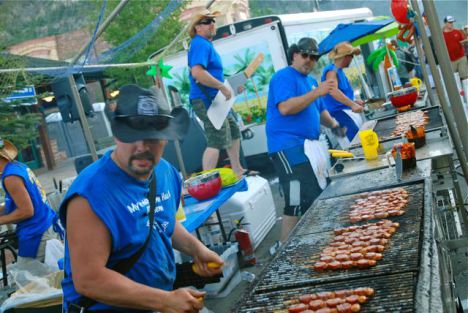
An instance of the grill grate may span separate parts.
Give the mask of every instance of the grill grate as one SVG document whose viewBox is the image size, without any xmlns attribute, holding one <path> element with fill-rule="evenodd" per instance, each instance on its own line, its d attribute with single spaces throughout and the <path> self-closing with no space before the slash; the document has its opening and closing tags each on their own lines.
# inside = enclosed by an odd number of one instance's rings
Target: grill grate
<svg viewBox="0 0 468 313">
<path fill-rule="evenodd" d="M 345 227 L 351 225 L 348 219 L 349 204 L 353 202 L 352 196 L 345 196 L 319 201 L 315 207 L 322 205 L 317 211 L 306 215 L 296 229 L 291 239 L 267 268 L 262 272 L 254 289 L 254 293 L 261 293 L 270 291 L 333 281 L 355 279 L 361 277 L 374 276 L 411 271 L 417 271 L 419 266 L 419 255 L 421 231 L 421 220 L 423 205 L 423 184 L 405 186 L 409 193 L 409 201 L 406 214 L 399 217 L 392 217 L 387 219 L 399 222 L 400 226 L 397 231 L 390 239 L 382 260 L 378 261 L 376 266 L 368 269 L 358 269 L 354 268 L 347 270 L 316 272 L 312 267 L 319 258 L 321 250 L 334 238 L 333 229 Z M 362 222 L 353 225 L 368 223 Z"/>
<path fill-rule="evenodd" d="M 391 117 L 385 118 L 378 120 L 376 126 L 375 124 L 374 130 L 378 135 L 380 142 L 388 140 L 395 138 L 398 138 L 398 136 L 391 135 L 396 126 L 396 116 Z M 421 109 L 428 114 L 429 120 L 428 124 L 425 127 L 426 131 L 442 127 L 443 123 L 439 107 L 433 107 L 426 109 Z"/>
<path fill-rule="evenodd" d="M 362 307 L 361 313 L 378 313 L 390 312 L 394 313 L 413 312 L 415 306 L 414 302 L 416 281 L 417 280 L 416 273 L 410 272 L 405 273 L 381 276 L 377 278 L 363 278 L 350 281 L 331 283 L 302 288 L 285 290 L 259 294 L 252 294 L 241 301 L 236 312 L 241 313 L 285 312 L 287 312 L 288 305 L 284 303 L 289 300 L 297 299 L 300 295 L 326 291 L 334 291 L 342 289 L 352 289 L 360 287 L 369 287 L 374 288 L 375 293 Z"/>
<path fill-rule="evenodd" d="M 354 203 L 354 198 L 355 194 L 321 200 L 318 201 L 302 218 L 295 229 L 294 235 L 301 235 L 333 230 L 333 229 L 345 227 L 353 225 L 358 225 L 367 223 L 368 222 L 355 223 L 351 223 L 348 216 L 350 209 L 350 205 Z M 401 216 L 388 218 L 395 222 L 404 222 L 408 220 L 416 221 L 421 219 L 424 189 L 423 182 L 418 184 L 402 186 L 409 192 L 409 202 L 405 209 L 405 214 Z M 377 221 L 379 219 L 367 221 L 370 222 Z M 385 188 L 374 190 L 385 190 Z"/>
</svg>

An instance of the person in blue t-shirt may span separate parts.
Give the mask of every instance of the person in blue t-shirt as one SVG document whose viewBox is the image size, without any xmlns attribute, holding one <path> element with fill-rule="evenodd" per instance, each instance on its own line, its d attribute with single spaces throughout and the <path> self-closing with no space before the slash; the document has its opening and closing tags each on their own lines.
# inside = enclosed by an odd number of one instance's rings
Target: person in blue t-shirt
<svg viewBox="0 0 468 313">
<path fill-rule="evenodd" d="M 364 102 L 361 100 L 355 100 L 354 91 L 343 69 L 349 67 L 353 59 L 354 55 L 360 55 L 360 49 L 353 47 L 349 42 L 343 42 L 336 45 L 333 50 L 329 53 L 329 57 L 333 62 L 324 68 L 321 81 L 333 81 L 336 87 L 332 92 L 325 96 L 324 101 L 329 112 L 340 124 L 347 128 L 346 136 L 351 142 L 359 130 L 362 123 L 362 119 L 358 113 L 362 112 L 364 108 Z"/>
<path fill-rule="evenodd" d="M 230 160 L 231 166 L 239 178 L 248 171 L 243 168 L 240 162 L 240 130 L 234 117 L 230 113 L 219 130 L 215 128 L 207 115 L 207 111 L 219 90 L 225 96 L 227 101 L 233 96 L 230 90 L 224 83 L 224 73 L 221 59 L 211 42 L 216 34 L 215 18 L 221 14 L 217 11 L 212 13 L 207 10 L 204 10 L 193 17 L 191 26 L 189 32 L 191 39 L 190 48 L 188 52 L 188 65 L 190 69 L 190 92 L 189 97 L 193 110 L 203 123 L 204 128 L 207 139 L 207 147 L 204 152 L 202 159 L 202 166 L 203 170 L 208 170 L 216 167 L 218 162 L 220 150 L 225 149 Z M 259 174 L 253 171 L 249 174 Z"/>
<path fill-rule="evenodd" d="M 2 185 L 5 195 L 5 205 L 0 208 L 0 225 L 12 224 L 16 224 L 16 233 L 18 240 L 18 263 L 26 262 L 33 259 L 43 262 L 45 257 L 45 249 L 47 240 L 57 239 L 62 232 L 58 221 L 58 217 L 49 204 L 46 194 L 39 181 L 31 169 L 24 164 L 15 160 L 18 152 L 15 146 L 9 141 L 4 139 L 0 139 L 0 166 Z"/>
<path fill-rule="evenodd" d="M 330 80 L 319 85 L 309 74 L 320 57 L 316 41 L 311 38 L 301 38 L 298 43 L 291 46 L 288 52 L 292 65 L 278 71 L 270 81 L 266 116 L 266 129 L 268 152 L 279 178 L 285 197 L 285 205 L 282 223 L 281 241 L 284 242 L 287 238 L 290 231 L 298 221 L 298 216 L 303 215 L 322 190 L 318 183 L 310 162 L 305 153 L 304 146 L 305 140 L 318 141 L 320 133 L 320 123 L 337 131 L 341 130 L 339 123 L 330 116 L 323 103 L 321 98 L 333 90 L 333 84 Z"/>
<path fill-rule="evenodd" d="M 133 84 L 121 87 L 117 102 L 108 107 L 107 111 L 116 144 L 116 148 L 82 171 L 68 190 L 60 207 L 60 219 L 66 227 L 66 238 L 64 268 L 65 276 L 62 284 L 65 312 L 79 312 L 83 308 L 90 312 L 198 312 L 203 306 L 202 300 L 203 292 L 185 288 L 172 290 L 176 274 L 173 247 L 185 254 L 192 256 L 200 275 L 209 276 L 221 273 L 221 268 L 209 268 L 207 263 L 212 262 L 222 265 L 222 259 L 188 232 L 175 218 L 181 196 L 181 180 L 177 170 L 161 157 L 168 140 L 181 140 L 187 131 L 189 119 L 187 111 L 180 107 L 169 110 L 159 88 L 143 89 Z M 153 231 L 150 233 L 149 204 L 150 184 L 153 179 L 156 183 L 156 202 Z M 120 261 L 131 258 L 143 248 L 142 253 L 130 269 L 124 271 L 114 270 L 114 266 Z M 95 300 L 85 305 L 85 299 Z M 144 244 L 150 234 L 149 241 Z"/>
</svg>

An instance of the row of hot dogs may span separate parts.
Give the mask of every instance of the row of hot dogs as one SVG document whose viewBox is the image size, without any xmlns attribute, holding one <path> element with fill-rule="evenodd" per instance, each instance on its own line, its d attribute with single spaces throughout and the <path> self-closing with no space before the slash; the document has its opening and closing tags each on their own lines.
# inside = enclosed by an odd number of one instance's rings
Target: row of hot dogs
<svg viewBox="0 0 468 313">
<path fill-rule="evenodd" d="M 303 295 L 296 299 L 287 302 L 290 305 L 287 311 L 293 313 L 297 312 L 310 313 L 348 313 L 359 312 L 361 309 L 361 304 L 367 302 L 370 297 L 374 295 L 374 290 L 371 288 L 358 288 L 354 289 L 340 290 L 328 292 L 322 292 Z"/>
<path fill-rule="evenodd" d="M 369 192 L 363 193 L 358 196 L 350 207 L 351 209 L 349 215 L 350 222 L 358 222 L 363 220 L 382 219 L 392 216 L 399 216 L 405 213 L 404 209 L 408 203 L 408 192 L 403 188 L 388 189 L 390 190 Z"/>
<path fill-rule="evenodd" d="M 374 266 L 384 257 L 382 253 L 387 248 L 389 240 L 399 227 L 399 223 L 384 219 L 378 222 L 346 227 L 334 230 L 334 238 L 321 252 L 319 260 L 314 263 L 313 267 L 314 271 L 337 270 L 346 270 L 354 267 L 361 268 L 366 268 Z M 370 288 L 358 288 L 349 290 L 342 290 L 303 295 L 296 299 L 289 300 L 288 312 L 319 313 L 347 313 L 360 312 L 362 304 L 368 301 L 368 297 L 374 295 L 374 290 Z M 349 215 L 350 221 L 354 223 L 363 220 L 385 218 L 389 216 L 399 216 L 405 213 L 404 209 L 407 205 L 409 194 L 404 188 L 395 188 L 386 190 L 362 193 L 355 197 Z"/>
</svg>

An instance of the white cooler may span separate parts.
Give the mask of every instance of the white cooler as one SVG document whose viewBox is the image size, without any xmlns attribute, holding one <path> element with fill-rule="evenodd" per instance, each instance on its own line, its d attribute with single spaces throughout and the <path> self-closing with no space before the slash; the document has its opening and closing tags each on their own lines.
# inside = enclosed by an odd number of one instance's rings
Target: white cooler
<svg viewBox="0 0 468 313">
<path fill-rule="evenodd" d="M 276 222 L 276 211 L 270 187 L 267 180 L 259 176 L 248 176 L 246 178 L 248 185 L 248 190 L 244 192 L 237 192 L 227 201 L 219 209 L 227 235 L 235 227 L 234 220 L 238 220 L 243 217 L 242 223 L 249 223 L 242 227 L 249 231 L 255 250 Z"/>
</svg>

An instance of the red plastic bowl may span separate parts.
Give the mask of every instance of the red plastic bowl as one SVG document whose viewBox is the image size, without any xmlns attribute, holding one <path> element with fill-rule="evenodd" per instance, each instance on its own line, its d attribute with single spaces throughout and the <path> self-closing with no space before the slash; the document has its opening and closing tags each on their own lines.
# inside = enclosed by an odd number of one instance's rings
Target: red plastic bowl
<svg viewBox="0 0 468 313">
<path fill-rule="evenodd" d="M 190 178 L 185 183 L 188 193 L 193 197 L 198 200 L 205 200 L 215 196 L 220 192 L 222 185 L 221 177 L 218 171 L 207 173 Z"/>
<path fill-rule="evenodd" d="M 418 96 L 418 92 L 416 88 L 414 87 L 408 87 L 410 88 L 405 88 L 401 90 L 396 91 L 389 94 L 389 99 L 394 107 L 398 108 L 408 106 L 413 106 L 417 100 Z"/>
</svg>

